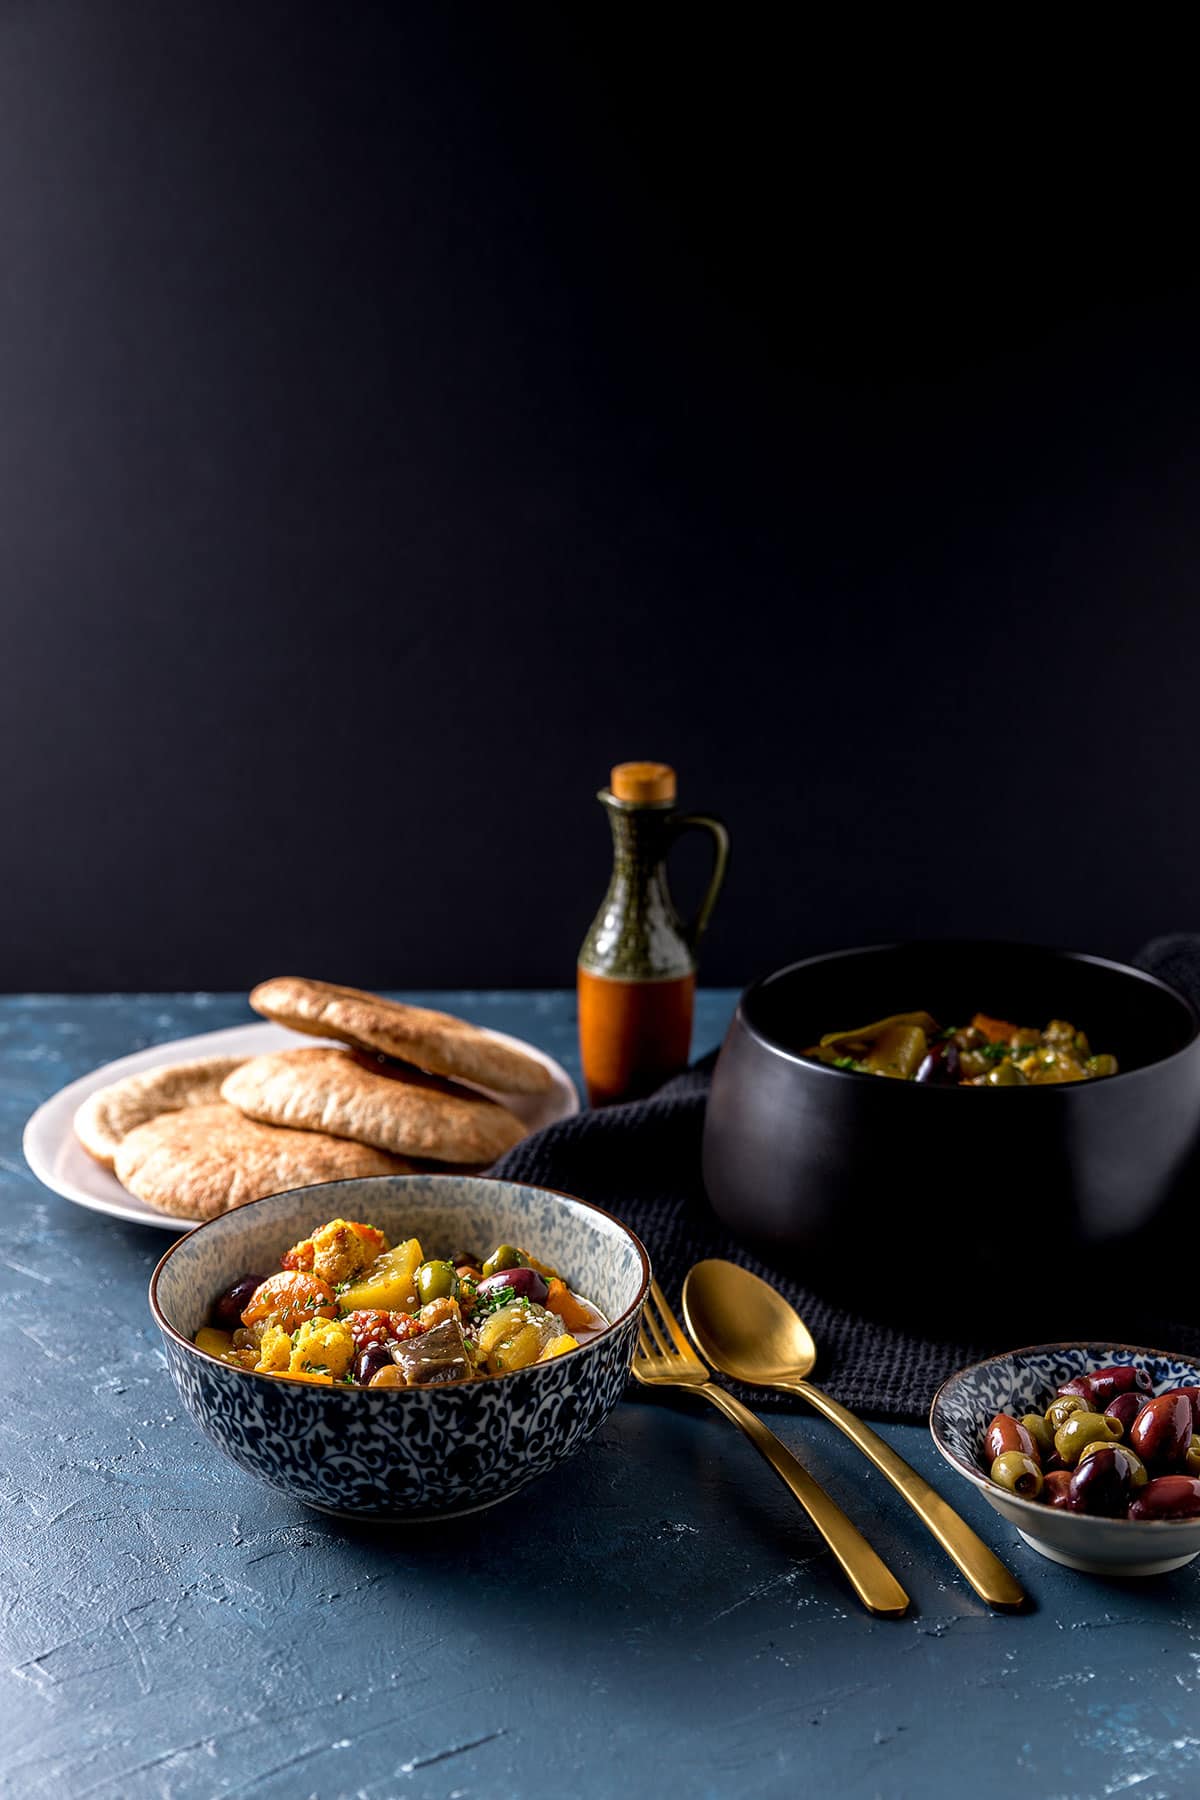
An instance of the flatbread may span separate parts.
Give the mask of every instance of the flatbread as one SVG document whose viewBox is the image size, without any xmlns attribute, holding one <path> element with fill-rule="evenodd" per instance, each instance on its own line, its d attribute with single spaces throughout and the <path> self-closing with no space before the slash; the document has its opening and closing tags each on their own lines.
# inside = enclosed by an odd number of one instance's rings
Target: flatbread
<svg viewBox="0 0 1200 1800">
<path fill-rule="evenodd" d="M 328 1134 L 403 1155 L 457 1164 L 489 1165 L 526 1135 L 525 1127 L 508 1109 L 485 1096 L 353 1050 L 306 1048 L 262 1055 L 247 1062 L 229 1076 L 222 1087 L 222 1097 L 251 1118 L 269 1124 Z"/>
<path fill-rule="evenodd" d="M 262 1196 L 330 1180 L 412 1172 L 410 1163 L 369 1147 L 317 1133 L 281 1129 L 253 1122 L 227 1103 L 219 1102 L 162 1115 L 132 1131 L 118 1147 L 115 1162 L 116 1177 L 129 1191 L 148 1204 L 177 1217 L 204 1221 Z"/>
<path fill-rule="evenodd" d="M 265 1017 L 308 1035 L 330 1038 L 407 1062 L 432 1073 L 472 1082 L 504 1093 L 539 1094 L 550 1090 L 553 1078 L 543 1062 L 505 1044 L 478 1027 L 444 1013 L 387 1000 L 366 992 L 302 977 L 280 977 L 259 984 L 249 996 L 251 1006 Z"/>
<path fill-rule="evenodd" d="M 213 1057 L 160 1067 L 128 1077 L 100 1089 L 81 1105 L 74 1117 L 74 1131 L 84 1150 L 111 1171 L 119 1145 L 132 1131 L 160 1115 L 219 1101 L 222 1082 L 246 1059 L 238 1057 Z"/>
</svg>

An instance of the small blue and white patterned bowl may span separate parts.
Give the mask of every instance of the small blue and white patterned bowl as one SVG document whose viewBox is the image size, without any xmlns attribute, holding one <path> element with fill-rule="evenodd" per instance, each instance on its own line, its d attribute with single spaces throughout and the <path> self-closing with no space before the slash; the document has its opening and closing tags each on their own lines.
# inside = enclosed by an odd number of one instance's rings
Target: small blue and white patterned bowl
<svg viewBox="0 0 1200 1800">
<path fill-rule="evenodd" d="M 948 1463 L 981 1490 L 992 1507 L 1015 1526 L 1026 1543 L 1045 1557 L 1078 1571 L 1111 1576 L 1145 1576 L 1167 1572 L 1189 1563 L 1200 1551 L 1200 1521 L 1135 1521 L 1082 1515 L 1016 1496 L 991 1481 L 984 1464 L 983 1439 L 988 1424 L 999 1411 L 1018 1417 L 1029 1412 L 1044 1412 L 1060 1383 L 1098 1367 L 1127 1362 L 1147 1372 L 1155 1391 L 1200 1384 L 1200 1363 L 1182 1356 L 1111 1342 L 1053 1344 L 1019 1349 L 987 1359 L 950 1376 L 938 1390 L 931 1408 L 930 1427 L 936 1446 Z"/>
<path fill-rule="evenodd" d="M 505 1499 L 576 1452 L 603 1422 L 623 1391 L 651 1274 L 647 1253 L 635 1235 L 604 1211 L 573 1197 L 514 1183 L 452 1174 L 368 1178 L 323 1184 L 270 1196 L 209 1221 L 172 1245 L 154 1272 L 148 1295 L 180 1398 L 207 1436 L 240 1467 L 278 1491 L 325 1512 L 381 1521 L 419 1521 L 474 1511 Z M 375 1224 L 394 1241 L 416 1235 L 428 1255 L 467 1249 L 485 1257 L 499 1242 L 515 1243 L 562 1272 L 574 1289 L 596 1303 L 612 1324 L 594 1339 L 542 1366 L 444 1387 L 374 1390 L 300 1383 L 236 1369 L 200 1352 L 191 1341 L 220 1292 L 247 1273 L 270 1272 L 290 1245 L 337 1215 Z"/>
</svg>

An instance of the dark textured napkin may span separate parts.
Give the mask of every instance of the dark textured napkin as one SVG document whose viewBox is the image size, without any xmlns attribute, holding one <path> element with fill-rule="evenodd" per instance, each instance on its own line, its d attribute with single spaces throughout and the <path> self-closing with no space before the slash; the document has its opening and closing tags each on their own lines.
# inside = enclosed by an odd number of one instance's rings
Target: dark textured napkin
<svg viewBox="0 0 1200 1800">
<path fill-rule="evenodd" d="M 1050 1341 L 1092 1334 L 1200 1355 L 1200 1322 L 1189 1323 L 1175 1312 L 1156 1312 L 1153 1293 L 1142 1299 L 1117 1266 L 1102 1281 L 1107 1297 L 1093 1289 L 1093 1302 L 1071 1308 L 1058 1283 L 1047 1280 L 1044 1295 L 1021 1320 L 1022 1334 L 939 1337 L 929 1322 L 918 1328 L 866 1317 L 771 1267 L 742 1245 L 714 1215 L 705 1197 L 700 1170 L 701 1134 L 714 1057 L 710 1056 L 642 1102 L 579 1114 L 524 1141 L 496 1166 L 495 1175 L 579 1194 L 619 1216 L 644 1240 L 668 1300 L 678 1308 L 683 1277 L 694 1262 L 704 1257 L 728 1257 L 773 1282 L 802 1313 L 819 1347 L 818 1379 L 830 1393 L 857 1412 L 902 1419 L 923 1418 L 940 1380 L 958 1367 L 1021 1342 Z M 1135 961 L 1200 1003 L 1200 935 L 1178 934 L 1149 943 Z M 1023 1274 L 1037 1263 L 1023 1256 L 1016 1277 L 1027 1287 Z M 749 1397 L 761 1408 L 766 1398 L 761 1390 Z"/>
</svg>

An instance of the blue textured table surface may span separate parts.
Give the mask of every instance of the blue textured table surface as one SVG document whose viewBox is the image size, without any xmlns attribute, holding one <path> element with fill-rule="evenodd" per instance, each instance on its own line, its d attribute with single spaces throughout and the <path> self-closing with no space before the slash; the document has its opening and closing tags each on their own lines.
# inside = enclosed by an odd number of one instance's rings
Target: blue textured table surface
<svg viewBox="0 0 1200 1800">
<path fill-rule="evenodd" d="M 199 1437 L 171 1388 L 144 1296 L 166 1234 L 87 1213 L 40 1188 L 21 1160 L 20 1128 L 34 1106 L 65 1082 L 128 1050 L 249 1017 L 238 996 L 0 999 L 0 1342 L 4 1399 L 0 1422 L 0 1792 L 16 1797 L 211 1800 L 217 1796 L 441 1800 L 565 1793 L 577 1800 L 649 1795 L 1025 1796 L 1029 1800 L 1193 1796 L 1200 1792 L 1200 1566 L 1131 1585 L 1074 1575 L 1042 1561 L 938 1460 L 922 1428 L 884 1426 L 884 1434 L 949 1496 L 1020 1574 L 1036 1604 L 1027 1616 L 991 1616 L 887 1486 L 830 1427 L 808 1416 L 773 1414 L 771 1422 L 870 1535 L 914 1596 L 907 1619 L 875 1622 L 858 1608 L 805 1519 L 743 1439 L 699 1402 L 624 1404 L 578 1459 L 498 1509 L 439 1528 L 355 1530 L 262 1490 Z M 573 999 L 563 993 L 440 995 L 452 1009 L 537 1042 L 575 1070 Z M 696 1052 L 719 1041 L 733 996 L 701 995 Z"/>
</svg>

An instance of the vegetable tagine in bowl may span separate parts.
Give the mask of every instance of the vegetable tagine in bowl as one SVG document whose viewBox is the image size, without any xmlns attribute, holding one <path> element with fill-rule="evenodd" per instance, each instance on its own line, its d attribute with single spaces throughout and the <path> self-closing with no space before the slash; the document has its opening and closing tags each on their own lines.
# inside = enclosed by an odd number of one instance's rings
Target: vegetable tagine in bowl
<svg viewBox="0 0 1200 1800">
<path fill-rule="evenodd" d="M 556 1270 L 508 1244 L 499 1245 L 486 1260 L 464 1252 L 427 1260 L 415 1236 L 393 1247 L 384 1232 L 372 1225 L 336 1217 L 284 1253 L 278 1274 L 241 1276 L 215 1300 L 210 1324 L 196 1332 L 196 1347 L 236 1368 L 310 1382 L 379 1388 L 436 1385 L 509 1372 L 563 1355 L 604 1330 L 608 1322 L 598 1308 L 571 1291 Z"/>
<path fill-rule="evenodd" d="M 599 1429 L 624 1389 L 651 1271 L 637 1236 L 601 1209 L 566 1194 L 479 1176 L 416 1174 L 357 1178 L 268 1196 L 205 1223 L 170 1247 L 151 1279 L 150 1302 L 180 1398 L 206 1435 L 245 1472 L 303 1504 L 365 1520 L 432 1520 L 492 1505 L 568 1459 Z"/>
<path fill-rule="evenodd" d="M 1069 1022 L 1055 1019 L 1042 1031 L 976 1012 L 966 1027 L 941 1027 L 927 1011 L 894 1014 L 854 1030 L 828 1033 L 804 1055 L 839 1069 L 937 1085 L 1002 1086 L 1051 1085 L 1100 1078 L 1118 1073 L 1117 1058 L 1109 1053 L 1093 1054 L 1086 1035 Z"/>
</svg>

